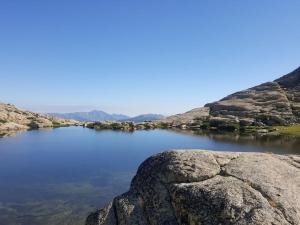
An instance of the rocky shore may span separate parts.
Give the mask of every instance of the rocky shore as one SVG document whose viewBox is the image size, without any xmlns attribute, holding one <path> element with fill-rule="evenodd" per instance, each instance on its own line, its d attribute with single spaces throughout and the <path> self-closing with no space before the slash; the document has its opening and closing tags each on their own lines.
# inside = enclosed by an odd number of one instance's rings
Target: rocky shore
<svg viewBox="0 0 300 225">
<path fill-rule="evenodd" d="M 3 136 L 23 130 L 34 129 L 53 127 L 69 126 L 76 125 L 82 125 L 78 121 L 72 120 L 62 119 L 46 115 L 31 112 L 18 109 L 18 108 L 13 105 L 9 104 L 0 103 L 0 135 Z"/>
<path fill-rule="evenodd" d="M 300 225 L 300 157 L 292 155 L 281 155 L 258 153 L 236 153 L 201 151 L 187 151 L 181 150 L 161 153 L 151 157 L 141 164 L 133 180 L 129 191 L 117 197 L 105 207 L 96 211 L 87 218 L 86 225 L 160 225 L 164 224 L 173 225 L 210 225 L 229 224 L 250 225 L 292 225 Z"/>
<path fill-rule="evenodd" d="M 107 121 L 103 122 L 94 122 L 86 123 L 82 126 L 92 129 L 99 130 L 119 130 L 123 131 L 132 132 L 136 130 L 149 130 L 158 128 L 157 123 L 149 121 L 150 122 L 142 122 L 138 123 L 132 122 L 118 122 L 110 121 Z"/>
<path fill-rule="evenodd" d="M 203 107 L 197 108 L 182 114 L 171 116 L 162 121 L 169 127 L 175 127 L 183 129 L 202 129 L 228 131 L 249 131 L 263 129 L 270 129 L 267 127 L 282 126 L 289 126 L 300 123 L 300 67 L 294 71 L 271 82 L 267 82 L 262 84 L 230 95 L 218 101 L 207 104 Z"/>
</svg>

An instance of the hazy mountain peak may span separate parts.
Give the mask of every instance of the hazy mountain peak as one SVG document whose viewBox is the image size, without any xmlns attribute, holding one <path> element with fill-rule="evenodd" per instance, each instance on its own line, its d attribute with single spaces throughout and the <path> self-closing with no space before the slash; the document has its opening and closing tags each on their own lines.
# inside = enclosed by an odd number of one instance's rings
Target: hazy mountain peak
<svg viewBox="0 0 300 225">
<path fill-rule="evenodd" d="M 120 114 L 114 114 L 116 113 L 110 114 L 100 110 L 93 110 L 89 112 L 84 112 L 64 113 L 48 113 L 48 115 L 54 116 L 67 119 L 74 119 L 80 121 L 127 121 L 140 122 L 152 120 L 158 120 L 164 118 L 164 116 L 159 114 L 144 114 L 133 117 L 130 117 L 126 115 Z"/>
</svg>

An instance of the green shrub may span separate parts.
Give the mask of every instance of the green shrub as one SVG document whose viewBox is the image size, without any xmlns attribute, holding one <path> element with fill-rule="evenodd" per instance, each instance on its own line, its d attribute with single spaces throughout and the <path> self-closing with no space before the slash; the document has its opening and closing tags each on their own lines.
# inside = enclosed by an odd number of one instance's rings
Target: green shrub
<svg viewBox="0 0 300 225">
<path fill-rule="evenodd" d="M 206 130 L 210 129 L 210 123 L 208 121 L 204 121 L 201 125 L 200 128 L 204 130 Z"/>
<path fill-rule="evenodd" d="M 56 122 L 52 122 L 52 126 L 55 127 L 59 127 L 64 126 L 60 123 Z"/>
<path fill-rule="evenodd" d="M 38 129 L 39 128 L 38 124 L 34 121 L 32 121 L 28 124 L 26 125 L 30 127 L 30 129 Z"/>
<path fill-rule="evenodd" d="M 240 126 L 238 122 L 234 122 L 225 120 L 211 120 L 209 123 L 209 124 L 211 128 L 213 127 L 220 131 L 230 131 L 228 132 L 238 131 L 240 128 Z"/>
<path fill-rule="evenodd" d="M 169 124 L 164 122 L 160 122 L 156 124 L 157 128 L 164 129 L 165 129 L 169 128 Z"/>
<path fill-rule="evenodd" d="M 2 119 L 1 120 L 0 118 L 0 123 L 5 123 L 9 121 Z"/>
<path fill-rule="evenodd" d="M 227 124 L 223 124 L 217 127 L 219 129 L 217 130 L 223 131 L 227 131 L 231 132 L 238 131 L 240 128 L 239 124 L 235 123 L 225 123 Z"/>
</svg>

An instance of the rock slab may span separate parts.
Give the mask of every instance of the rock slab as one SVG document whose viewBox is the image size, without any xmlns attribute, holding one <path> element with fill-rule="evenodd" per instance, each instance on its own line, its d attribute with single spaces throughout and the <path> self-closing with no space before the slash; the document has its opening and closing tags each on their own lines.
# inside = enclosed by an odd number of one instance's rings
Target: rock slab
<svg viewBox="0 0 300 225">
<path fill-rule="evenodd" d="M 271 82 L 267 82 L 257 86 L 234 93 L 216 102 L 206 104 L 205 107 L 195 109 L 182 114 L 178 114 L 167 118 L 164 121 L 177 127 L 183 124 L 188 124 L 199 123 L 199 120 L 208 122 L 217 127 L 221 124 L 238 124 L 242 126 L 249 126 L 266 125 L 270 126 L 277 125 L 289 125 L 297 123 L 300 123 L 300 67 L 288 74 L 283 76 L 278 79 Z"/>
<path fill-rule="evenodd" d="M 133 180 L 129 191 L 117 197 L 104 208 L 97 211 L 87 218 L 86 225 L 206 225 L 232 224 L 245 225 L 286 225 L 291 224 L 300 225 L 300 157 L 293 155 L 280 155 L 260 153 L 234 153 L 203 151 L 199 150 L 191 151 L 180 150 L 161 153 L 153 156 L 143 162 Z"/>
</svg>

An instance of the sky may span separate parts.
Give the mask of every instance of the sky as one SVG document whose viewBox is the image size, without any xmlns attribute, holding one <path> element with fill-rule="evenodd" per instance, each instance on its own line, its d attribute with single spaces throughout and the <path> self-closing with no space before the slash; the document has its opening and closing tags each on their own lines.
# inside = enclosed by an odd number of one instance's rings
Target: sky
<svg viewBox="0 0 300 225">
<path fill-rule="evenodd" d="M 49 1 L 31 0 L 0 0 L 0 101 L 14 104 L 19 107 L 39 112 L 63 112 L 86 111 L 97 109 L 113 113 L 121 113 L 132 115 L 147 113 L 160 113 L 166 115 L 184 112 L 193 108 L 202 106 L 206 103 L 215 101 L 229 94 L 267 81 L 271 81 L 295 69 L 300 66 L 300 1 L 292 0 L 245 0 L 241 1 L 231 0 L 190 0 L 186 1 L 178 0 L 92 0 L 88 1 L 78 0 L 53 0 Z"/>
</svg>

